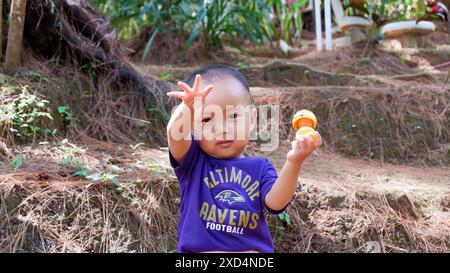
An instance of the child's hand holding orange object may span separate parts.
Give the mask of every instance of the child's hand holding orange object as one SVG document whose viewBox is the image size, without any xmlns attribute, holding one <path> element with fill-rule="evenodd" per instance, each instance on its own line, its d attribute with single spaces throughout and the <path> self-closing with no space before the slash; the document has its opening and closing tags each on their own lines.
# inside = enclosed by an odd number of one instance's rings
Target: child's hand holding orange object
<svg viewBox="0 0 450 273">
<path fill-rule="evenodd" d="M 292 123 L 293 127 L 296 131 L 296 140 L 292 142 L 292 150 L 288 153 L 287 157 L 288 161 L 300 163 L 308 156 L 317 148 L 322 145 L 322 140 L 320 134 L 313 129 L 317 127 L 317 120 L 314 114 L 311 111 L 303 109 L 305 110 L 298 111 L 294 116 Z"/>
</svg>

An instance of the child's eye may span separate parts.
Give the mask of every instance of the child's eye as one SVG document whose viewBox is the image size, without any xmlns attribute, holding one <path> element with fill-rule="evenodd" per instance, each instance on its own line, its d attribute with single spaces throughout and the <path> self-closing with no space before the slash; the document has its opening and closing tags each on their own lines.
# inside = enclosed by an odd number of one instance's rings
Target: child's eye
<svg viewBox="0 0 450 273">
<path fill-rule="evenodd" d="M 209 117 L 205 118 L 202 119 L 202 123 L 206 123 L 210 121 L 212 119 Z"/>
</svg>

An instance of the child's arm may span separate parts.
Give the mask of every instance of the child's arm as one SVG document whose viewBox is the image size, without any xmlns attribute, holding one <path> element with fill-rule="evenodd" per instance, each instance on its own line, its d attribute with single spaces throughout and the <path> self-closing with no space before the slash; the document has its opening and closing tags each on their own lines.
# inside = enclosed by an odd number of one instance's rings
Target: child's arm
<svg viewBox="0 0 450 273">
<path fill-rule="evenodd" d="M 317 137 L 315 143 L 310 136 L 305 135 L 293 142 L 292 150 L 288 152 L 286 161 L 280 172 L 276 181 L 265 197 L 265 202 L 266 206 L 275 211 L 285 208 L 291 199 L 296 190 L 298 177 L 303 163 L 306 158 L 317 148 L 322 144 L 322 140 L 320 134 L 316 131 Z"/>
<path fill-rule="evenodd" d="M 169 150 L 176 161 L 179 162 L 184 158 L 191 144 L 191 126 L 189 128 L 185 128 L 179 124 L 187 124 L 191 125 L 194 116 L 194 109 L 193 105 L 195 97 L 201 97 L 203 100 L 209 93 L 214 86 L 210 85 L 203 90 L 200 90 L 201 76 L 197 74 L 193 88 L 189 87 L 185 82 L 178 82 L 179 87 L 185 92 L 171 92 L 167 93 L 168 96 L 178 98 L 182 100 L 182 103 L 180 104 L 172 115 L 168 123 L 167 130 L 168 142 Z"/>
</svg>

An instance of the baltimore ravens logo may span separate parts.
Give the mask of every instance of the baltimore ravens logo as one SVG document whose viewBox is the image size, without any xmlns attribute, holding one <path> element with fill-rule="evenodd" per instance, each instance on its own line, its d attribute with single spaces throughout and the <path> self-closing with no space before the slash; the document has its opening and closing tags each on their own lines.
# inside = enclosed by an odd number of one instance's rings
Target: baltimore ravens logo
<svg viewBox="0 0 450 273">
<path fill-rule="evenodd" d="M 236 192 L 231 190 L 224 190 L 217 194 L 215 198 L 216 199 L 218 199 L 223 202 L 228 202 L 230 205 L 236 202 L 245 202 L 245 198 Z"/>
</svg>

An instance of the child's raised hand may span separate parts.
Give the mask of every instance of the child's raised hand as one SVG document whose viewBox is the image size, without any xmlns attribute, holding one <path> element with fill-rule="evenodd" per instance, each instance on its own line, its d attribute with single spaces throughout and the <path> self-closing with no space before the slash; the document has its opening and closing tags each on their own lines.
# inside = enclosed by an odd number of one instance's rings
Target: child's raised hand
<svg viewBox="0 0 450 273">
<path fill-rule="evenodd" d="M 322 139 L 320 134 L 316 131 L 315 132 L 317 137 L 316 137 L 315 141 L 311 136 L 307 135 L 303 135 L 297 136 L 296 141 L 295 139 L 292 143 L 292 149 L 288 152 L 287 157 L 287 159 L 293 163 L 298 163 L 296 164 L 303 162 L 314 150 L 322 145 Z"/>
<path fill-rule="evenodd" d="M 170 97 L 173 97 L 181 99 L 186 105 L 190 106 L 193 104 L 195 96 L 196 97 L 200 97 L 203 99 L 206 97 L 213 88 L 213 84 L 208 86 L 202 90 L 200 90 L 201 82 L 201 75 L 196 75 L 194 86 L 191 88 L 190 86 L 183 82 L 178 82 L 178 86 L 185 92 L 169 92 L 166 94 Z"/>
</svg>

